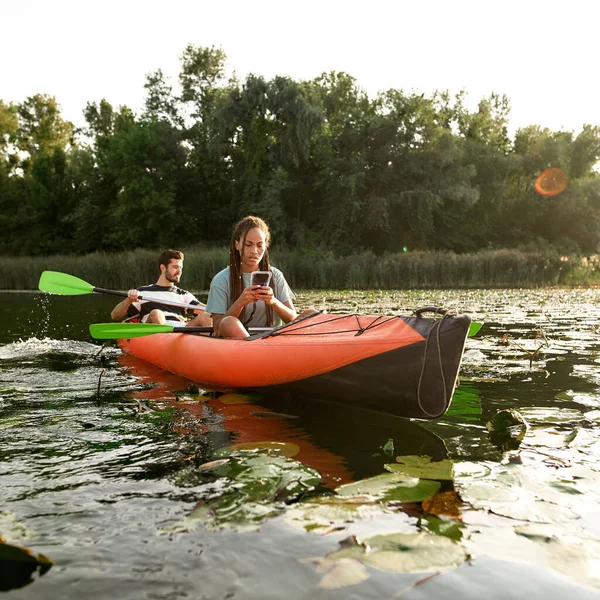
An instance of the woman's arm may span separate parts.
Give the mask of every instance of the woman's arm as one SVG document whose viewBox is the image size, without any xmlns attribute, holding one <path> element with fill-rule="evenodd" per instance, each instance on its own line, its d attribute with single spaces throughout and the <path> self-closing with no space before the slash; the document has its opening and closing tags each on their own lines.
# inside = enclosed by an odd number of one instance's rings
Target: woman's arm
<svg viewBox="0 0 600 600">
<path fill-rule="evenodd" d="M 258 300 L 263 300 L 266 304 L 271 306 L 276 314 L 280 317 L 283 322 L 287 323 L 293 320 L 297 317 L 297 313 L 294 307 L 293 302 L 291 299 L 282 302 L 278 299 L 275 296 L 271 287 L 260 287 L 258 293 Z"/>
<path fill-rule="evenodd" d="M 284 323 L 288 323 L 294 320 L 298 316 L 293 304 L 292 300 L 288 300 L 283 303 L 275 298 L 274 297 L 271 305 L 275 312 L 281 319 Z"/>
</svg>

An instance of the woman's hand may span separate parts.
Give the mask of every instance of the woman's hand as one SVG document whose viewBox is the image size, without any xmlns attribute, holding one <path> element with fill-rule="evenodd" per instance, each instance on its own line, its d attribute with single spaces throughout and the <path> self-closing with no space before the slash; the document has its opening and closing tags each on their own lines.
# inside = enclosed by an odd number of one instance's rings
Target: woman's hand
<svg viewBox="0 0 600 600">
<path fill-rule="evenodd" d="M 264 301 L 268 305 L 272 305 L 276 300 L 272 288 L 268 286 L 252 286 L 257 288 L 256 293 L 257 300 Z"/>
<path fill-rule="evenodd" d="M 272 290 L 269 288 L 265 288 L 262 286 L 254 285 L 250 285 L 243 290 L 238 299 L 242 306 L 245 306 L 251 303 L 259 301 L 264 299 L 261 295 L 261 289 L 267 289 L 271 291 L 271 297 L 272 295 Z"/>
</svg>

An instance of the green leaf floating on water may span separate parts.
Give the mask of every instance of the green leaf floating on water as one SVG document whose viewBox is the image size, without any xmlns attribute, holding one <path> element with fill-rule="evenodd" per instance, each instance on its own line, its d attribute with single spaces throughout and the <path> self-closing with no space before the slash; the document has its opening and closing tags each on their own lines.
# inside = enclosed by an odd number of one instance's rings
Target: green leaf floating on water
<svg viewBox="0 0 600 600">
<path fill-rule="evenodd" d="M 340 496 L 345 497 L 368 495 L 376 498 L 380 498 L 391 488 L 397 485 L 402 485 L 406 487 L 413 487 L 418 484 L 418 479 L 394 473 L 385 473 L 380 475 L 363 479 L 356 482 L 340 486 L 335 489 L 336 494 Z"/>
<path fill-rule="evenodd" d="M 529 458 L 528 465 L 487 463 L 490 468 L 489 476 L 471 476 L 466 468 L 455 478 L 455 487 L 463 501 L 476 509 L 481 509 L 516 520 L 547 524 L 572 521 L 596 510 L 597 504 L 600 499 L 598 492 L 600 488 L 600 474 L 594 470 L 595 466 L 575 465 L 569 468 L 558 469 L 551 464 L 542 461 L 535 463 Z M 541 459 L 548 460 L 544 455 Z"/>
<path fill-rule="evenodd" d="M 293 505 L 286 510 L 285 519 L 288 524 L 299 529 L 315 534 L 324 535 L 332 532 L 346 529 L 350 523 L 369 520 L 381 515 L 397 512 L 397 510 L 380 501 L 368 496 L 352 496 L 344 497 L 336 495 L 316 498 Z"/>
<path fill-rule="evenodd" d="M 466 540 L 465 544 L 472 553 L 478 556 L 490 556 L 501 560 L 516 561 L 549 567 L 571 580 L 574 585 L 592 587 L 600 590 L 600 578 L 597 567 L 600 556 L 600 541 L 593 535 L 588 534 L 568 524 L 526 524 L 512 528 L 508 527 L 496 528 L 478 527 L 471 537 Z M 578 597 L 576 591 L 573 597 Z"/>
<path fill-rule="evenodd" d="M 465 548 L 445 537 L 422 532 L 416 533 L 396 533 L 385 535 L 378 535 L 364 539 L 357 543 L 333 552 L 326 557 L 330 560 L 355 559 L 365 564 L 385 571 L 411 573 L 444 569 L 458 566 L 470 557 Z"/>
<path fill-rule="evenodd" d="M 430 515 L 426 515 L 420 519 L 420 525 L 422 529 L 436 535 L 444 536 L 456 542 L 460 541 L 463 537 L 463 533 L 464 525 L 456 522 L 443 519 Z"/>
<path fill-rule="evenodd" d="M 583 539 L 574 537 L 571 529 L 562 525 L 544 526 L 536 524 L 532 524 L 515 528 L 515 533 L 534 543 L 537 551 L 543 553 L 545 559 L 552 568 L 566 576 L 571 578 L 578 584 L 586 584 L 600 589 L 600 578 L 596 566 L 600 560 L 600 541 L 592 535 L 583 537 Z"/>
<path fill-rule="evenodd" d="M 420 502 L 429 498 L 430 498 L 437 493 L 441 486 L 440 482 L 428 480 L 419 480 L 417 485 L 410 487 L 398 485 L 388 490 L 383 497 L 383 501 L 408 502 Z"/>
<path fill-rule="evenodd" d="M 222 476 L 215 484 L 205 486 L 206 493 L 192 513 L 181 522 L 161 532 L 165 533 L 190 531 L 200 523 L 212 530 L 226 528 L 238 531 L 255 531 L 266 518 L 277 515 L 285 510 L 285 502 L 298 497 L 315 488 L 321 482 L 319 473 L 297 461 L 284 457 L 254 451 L 240 452 L 225 461 L 215 461 L 212 467 L 213 472 Z"/>
<path fill-rule="evenodd" d="M 373 477 L 364 479 L 357 482 L 340 486 L 335 490 L 336 494 L 345 497 L 354 497 L 366 495 L 385 501 L 408 502 L 419 502 L 433 496 L 440 487 L 440 483 L 436 481 L 422 480 L 399 473 L 387 473 Z"/>
<path fill-rule="evenodd" d="M 390 471 L 422 479 L 445 480 L 453 480 L 453 462 L 449 460 L 434 461 L 428 456 L 402 456 L 396 458 L 397 464 L 386 464 L 385 468 Z"/>
<path fill-rule="evenodd" d="M 564 391 L 566 392 L 561 392 L 555 395 L 555 398 L 559 400 L 567 401 L 568 402 L 572 402 L 574 399 L 574 393 L 571 391 Z"/>
<path fill-rule="evenodd" d="M 349 523 L 370 519 L 376 516 L 397 511 L 390 502 L 420 502 L 434 496 L 438 491 L 441 485 L 439 481 L 423 480 L 400 473 L 385 473 L 383 474 L 340 486 L 335 489 L 335 495 L 321 498 L 313 498 L 308 502 L 301 502 L 289 508 L 286 513 L 286 521 L 292 525 L 313 533 L 324 534 L 347 527 Z"/>
<path fill-rule="evenodd" d="M 327 559 L 315 559 L 307 561 L 316 564 L 319 572 L 326 572 L 319 583 L 318 587 L 324 589 L 338 589 L 358 584 L 369 578 L 369 574 L 367 568 L 361 563 L 353 559 L 342 559 L 335 561 L 331 561 Z"/>
</svg>

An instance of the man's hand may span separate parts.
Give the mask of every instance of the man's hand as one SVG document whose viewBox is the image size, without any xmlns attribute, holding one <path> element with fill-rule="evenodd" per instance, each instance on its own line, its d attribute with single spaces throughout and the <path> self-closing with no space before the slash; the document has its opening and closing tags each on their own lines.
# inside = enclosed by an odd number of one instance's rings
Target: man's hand
<svg viewBox="0 0 600 600">
<path fill-rule="evenodd" d="M 134 303 L 135 302 L 139 301 L 139 291 L 136 289 L 130 289 L 127 294 L 127 298 L 128 302 L 130 305 Z"/>
</svg>

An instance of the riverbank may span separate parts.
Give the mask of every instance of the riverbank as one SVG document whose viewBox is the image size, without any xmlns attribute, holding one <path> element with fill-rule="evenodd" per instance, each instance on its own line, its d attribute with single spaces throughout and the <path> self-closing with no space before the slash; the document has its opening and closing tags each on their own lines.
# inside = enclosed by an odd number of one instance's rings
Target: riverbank
<svg viewBox="0 0 600 600">
<path fill-rule="evenodd" d="M 401 252 L 379 256 L 366 252 L 350 256 L 338 257 L 329 252 L 275 250 L 271 252 L 271 264 L 281 269 L 294 289 L 385 289 L 389 290 L 434 289 L 517 288 L 559 286 L 600 286 L 600 257 L 563 256 L 507 249 L 483 251 L 471 254 L 458 254 L 447 252 Z M 125 289 L 156 281 L 158 270 L 156 262 L 159 251 L 137 249 L 132 251 L 111 254 L 101 252 L 84 255 L 57 255 L 42 257 L 0 256 L 0 290 L 36 290 L 42 270 L 52 270 L 72 274 L 96 286 L 114 289 Z M 207 290 L 213 276 L 228 264 L 228 250 L 224 248 L 196 248 L 183 249 L 185 256 L 185 269 L 181 284 L 189 290 Z"/>
</svg>

